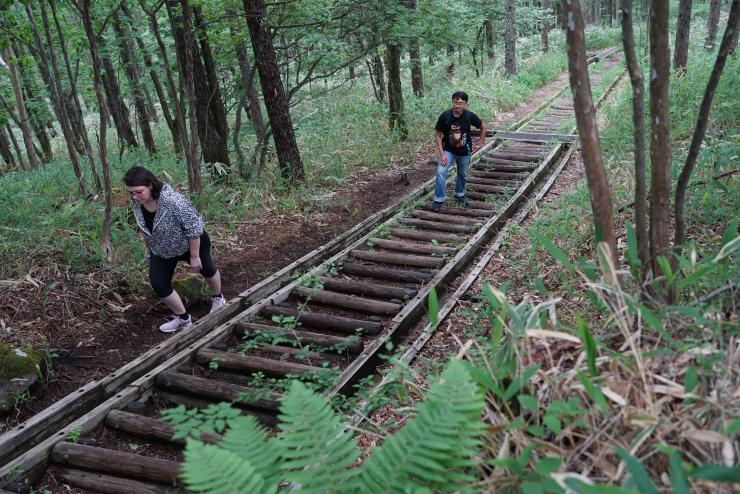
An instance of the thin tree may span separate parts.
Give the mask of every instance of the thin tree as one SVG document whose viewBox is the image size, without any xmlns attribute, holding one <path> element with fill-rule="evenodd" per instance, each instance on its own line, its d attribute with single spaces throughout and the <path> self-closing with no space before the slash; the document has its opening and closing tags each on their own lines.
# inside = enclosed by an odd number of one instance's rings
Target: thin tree
<svg viewBox="0 0 740 494">
<path fill-rule="evenodd" d="M 516 62 L 516 41 L 517 37 L 516 26 L 516 5 L 515 0 L 507 0 L 505 9 L 506 13 L 506 26 L 504 43 L 505 55 L 505 71 L 507 75 L 514 75 L 517 73 Z"/>
<path fill-rule="evenodd" d="M 19 120 L 30 168 L 36 168 L 40 165 L 34 149 L 34 145 L 29 120 L 28 113 L 26 109 L 25 101 L 18 76 L 17 66 L 17 61 L 11 54 L 9 46 L 5 45 L 3 49 L 3 56 L 7 65 L 15 98 Z"/>
<path fill-rule="evenodd" d="M 659 260 L 659 256 L 667 256 L 670 252 L 670 222 L 669 214 L 671 183 L 671 168 L 672 160 L 670 138 L 669 89 L 670 73 L 670 55 L 668 25 L 669 13 L 669 0 L 653 0 L 651 4 L 650 23 L 650 88 L 651 144 L 650 148 L 651 166 L 650 209 L 650 251 L 653 275 L 656 279 L 664 273 Z"/>
<path fill-rule="evenodd" d="M 550 26 L 549 22 L 550 18 L 550 0 L 542 0 L 543 15 L 541 36 L 542 42 L 542 51 L 546 54 L 549 50 L 549 36 Z"/>
<path fill-rule="evenodd" d="M 676 31 L 673 69 L 679 73 L 685 73 L 688 57 L 689 41 L 692 5 L 692 0 L 680 0 L 678 17 Z"/>
<path fill-rule="evenodd" d="M 686 212 L 685 203 L 689 181 L 693 172 L 705 134 L 710 110 L 713 98 L 728 56 L 733 48 L 740 25 L 740 0 L 732 0 L 730 11 L 725 31 L 716 60 L 705 91 L 699 111 L 695 129 L 687 157 L 676 186 L 674 212 L 675 221 L 674 248 L 675 255 L 672 259 L 672 264 L 674 271 L 678 266 L 678 257 L 681 253 L 682 247 L 685 240 L 685 218 Z"/>
<path fill-rule="evenodd" d="M 647 212 L 646 162 L 645 157 L 644 122 L 644 77 L 636 56 L 633 26 L 633 19 L 632 0 L 622 0 L 622 14 L 621 19 L 623 44 L 627 67 L 630 77 L 632 89 L 632 100 L 634 131 L 635 190 L 634 194 L 635 202 L 634 210 L 638 256 L 642 266 L 643 274 L 647 273 L 650 261 Z"/>
<path fill-rule="evenodd" d="M 415 34 L 409 38 L 409 59 L 411 70 L 411 74 L 412 90 L 416 97 L 424 97 L 424 86 L 422 69 L 421 64 L 421 58 L 419 37 Z M 409 10 L 409 14 L 410 24 L 414 26 L 417 13 L 417 0 L 404 0 L 404 4 Z"/>
<path fill-rule="evenodd" d="M 304 171 L 294 133 L 288 102 L 280 76 L 277 60 L 267 19 L 266 5 L 263 0 L 243 0 L 243 4 L 261 84 L 263 96 L 273 134 L 276 151 L 282 178 L 288 180 L 293 186 L 304 179 Z"/>
<path fill-rule="evenodd" d="M 721 0 L 710 0 L 709 9 L 707 16 L 707 34 L 705 42 L 705 46 L 708 51 L 713 51 L 716 40 L 721 7 Z"/>
<path fill-rule="evenodd" d="M 110 171 L 107 155 L 107 107 L 103 96 L 101 70 L 101 61 L 97 49 L 97 38 L 93 29 L 90 11 L 90 0 L 82 0 L 78 2 L 74 1 L 82 16 L 83 24 L 93 65 L 93 83 L 100 116 L 98 150 L 102 169 L 105 200 L 105 206 L 101 237 L 101 248 L 108 261 L 112 261 L 113 249 L 110 239 L 110 221 L 112 209 L 112 191 Z"/>
<path fill-rule="evenodd" d="M 487 16 L 485 21 L 486 37 L 486 45 L 487 57 L 489 61 L 493 61 L 495 57 L 494 44 L 494 31 L 493 20 L 491 16 Z"/>
<path fill-rule="evenodd" d="M 404 113 L 404 105 L 400 74 L 400 50 L 397 44 L 391 39 L 386 46 L 386 64 L 388 80 L 389 127 L 397 132 L 400 140 L 405 141 L 408 137 L 408 129 Z"/>
<path fill-rule="evenodd" d="M 597 242 L 603 242 L 608 246 L 610 259 L 614 266 L 618 266 L 617 246 L 613 220 L 609 185 L 604 165 L 598 130 L 596 123 L 596 112 L 593 102 L 587 66 L 583 15 L 579 0 L 561 0 L 563 13 L 568 19 L 566 35 L 570 83 L 580 141 L 581 153 L 588 184 Z"/>
</svg>

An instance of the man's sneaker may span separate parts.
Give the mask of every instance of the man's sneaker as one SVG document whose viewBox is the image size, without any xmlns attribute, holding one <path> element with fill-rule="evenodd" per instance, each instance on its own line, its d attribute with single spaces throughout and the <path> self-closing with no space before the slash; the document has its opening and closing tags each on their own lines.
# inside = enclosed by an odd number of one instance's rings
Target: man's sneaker
<svg viewBox="0 0 740 494">
<path fill-rule="evenodd" d="M 184 328 L 189 327 L 192 323 L 192 316 L 188 315 L 187 319 L 183 319 L 176 314 L 172 320 L 164 324 L 159 327 L 160 331 L 167 333 L 171 333 Z"/>
<path fill-rule="evenodd" d="M 212 297 L 212 304 L 209 313 L 213 313 L 216 312 L 222 308 L 226 305 L 226 301 L 224 296 L 222 295 L 221 295 L 217 297 Z"/>
<path fill-rule="evenodd" d="M 433 212 L 439 212 L 443 204 L 444 203 L 440 202 L 433 201 L 432 206 L 431 208 Z"/>
<path fill-rule="evenodd" d="M 469 203 L 468 198 L 465 196 L 461 196 L 463 197 L 456 197 L 456 200 L 457 204 L 463 207 L 468 207 Z"/>
</svg>

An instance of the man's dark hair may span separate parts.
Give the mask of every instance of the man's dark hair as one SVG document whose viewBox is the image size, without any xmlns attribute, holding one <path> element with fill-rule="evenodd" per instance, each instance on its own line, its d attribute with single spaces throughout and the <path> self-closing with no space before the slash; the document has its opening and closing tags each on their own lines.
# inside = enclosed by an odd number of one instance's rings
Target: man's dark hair
<svg viewBox="0 0 740 494">
<path fill-rule="evenodd" d="M 152 196 L 155 200 L 159 198 L 160 192 L 164 184 L 150 171 L 144 167 L 138 166 L 134 166 L 127 171 L 123 178 L 124 183 L 129 187 L 140 186 L 151 186 L 151 190 Z"/>
<path fill-rule="evenodd" d="M 468 94 L 463 91 L 457 91 L 452 94 L 452 100 L 458 99 L 462 99 L 463 101 L 468 102 L 469 97 Z"/>
</svg>

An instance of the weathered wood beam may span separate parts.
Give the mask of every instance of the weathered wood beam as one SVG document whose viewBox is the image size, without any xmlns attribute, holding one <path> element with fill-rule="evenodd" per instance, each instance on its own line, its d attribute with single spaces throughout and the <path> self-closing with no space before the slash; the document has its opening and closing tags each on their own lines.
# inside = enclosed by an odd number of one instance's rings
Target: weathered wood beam
<svg viewBox="0 0 740 494">
<path fill-rule="evenodd" d="M 452 247 L 438 246 L 433 245 L 399 241 L 377 238 L 371 238 L 367 241 L 371 243 L 376 247 L 392 250 L 398 250 L 406 252 L 429 254 L 454 254 L 458 250 Z M 454 208 L 446 208 L 447 212 L 456 208 Z M 462 208 L 457 208 L 458 209 L 462 210 Z"/>
<path fill-rule="evenodd" d="M 82 470 L 67 468 L 60 468 L 55 476 L 62 481 L 62 483 L 90 491 L 101 492 L 112 494 L 172 494 L 174 489 L 170 486 L 166 486 L 148 483 L 121 477 L 114 476 Z"/>
<path fill-rule="evenodd" d="M 243 404 L 269 410 L 277 410 L 279 395 L 271 393 L 268 397 L 250 400 L 239 399 L 244 395 L 257 394 L 259 390 L 249 387 L 237 385 L 216 380 L 169 371 L 163 371 L 156 376 L 156 383 L 158 388 L 169 392 L 182 393 L 206 399 L 212 401 L 238 401 Z M 201 349 L 196 355 L 196 362 L 207 365 L 216 358 L 219 367 L 227 369 L 233 368 L 227 358 L 231 356 L 239 357 L 240 355 L 206 349 Z"/>
<path fill-rule="evenodd" d="M 449 234 L 438 232 L 433 232 L 403 229 L 399 228 L 393 228 L 390 232 L 395 237 L 414 240 L 426 240 L 431 241 L 433 240 L 444 243 L 457 243 L 462 242 L 466 239 L 460 235 Z"/>
<path fill-rule="evenodd" d="M 408 283 L 419 283 L 431 279 L 434 275 L 426 272 L 388 268 L 372 265 L 366 265 L 355 263 L 346 262 L 342 264 L 341 272 L 351 275 L 367 277 L 384 280 Z"/>
<path fill-rule="evenodd" d="M 463 224 L 474 225 L 484 223 L 481 220 L 474 217 L 463 216 L 459 215 L 449 215 L 441 211 L 437 212 L 430 212 L 422 210 L 411 210 L 411 215 L 416 218 L 431 221 L 439 221 L 457 224 Z"/>
<path fill-rule="evenodd" d="M 255 333 L 259 334 L 264 333 L 268 334 L 273 333 L 285 339 L 298 342 L 299 344 L 314 345 L 318 346 L 325 351 L 333 351 L 348 352 L 351 354 L 361 353 L 363 346 L 361 341 L 344 337 L 291 329 L 283 329 L 283 328 L 248 322 L 240 322 L 234 325 L 234 330 L 237 335 L 249 336 Z"/>
<path fill-rule="evenodd" d="M 181 446 L 185 446 L 185 438 L 173 439 L 174 428 L 166 422 L 145 416 L 120 410 L 111 410 L 107 415 L 105 421 L 106 425 L 115 429 L 151 440 L 163 441 Z M 199 440 L 209 443 L 216 443 L 220 440 L 219 436 L 208 434 L 202 434 Z"/>
<path fill-rule="evenodd" d="M 416 228 L 430 230 L 458 233 L 471 233 L 478 229 L 474 226 L 450 224 L 448 223 L 424 220 L 405 218 L 399 218 L 398 221 L 401 224 L 412 226 Z"/>
<path fill-rule="evenodd" d="M 354 250 L 350 252 L 352 257 L 360 260 L 388 264 L 428 268 L 437 268 L 444 265 L 444 259 L 439 257 L 435 257 L 405 254 L 401 254 L 361 250 Z"/>
<path fill-rule="evenodd" d="M 367 334 L 377 334 L 381 332 L 383 327 L 382 322 L 376 322 L 330 315 L 306 311 L 300 312 L 294 309 L 275 306 L 266 306 L 261 312 L 269 319 L 273 316 L 290 317 L 294 317 L 296 322 L 301 323 L 303 327 L 308 327 L 322 329 L 351 334 L 355 334 L 358 329 Z"/>
<path fill-rule="evenodd" d="M 345 294 L 304 287 L 296 287 L 293 291 L 294 294 L 305 298 L 312 302 L 329 305 L 381 315 L 395 315 L 400 309 L 402 305 L 399 304 L 363 298 Z"/>
</svg>

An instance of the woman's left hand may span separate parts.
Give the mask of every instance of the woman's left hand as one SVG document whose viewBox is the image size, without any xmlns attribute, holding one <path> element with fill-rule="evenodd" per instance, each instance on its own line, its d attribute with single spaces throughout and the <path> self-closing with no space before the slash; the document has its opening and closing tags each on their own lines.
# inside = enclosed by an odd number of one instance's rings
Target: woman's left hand
<svg viewBox="0 0 740 494">
<path fill-rule="evenodd" d="M 191 256 L 190 259 L 190 271 L 194 273 L 199 273 L 202 269 L 202 265 L 201 260 L 199 256 Z"/>
</svg>

